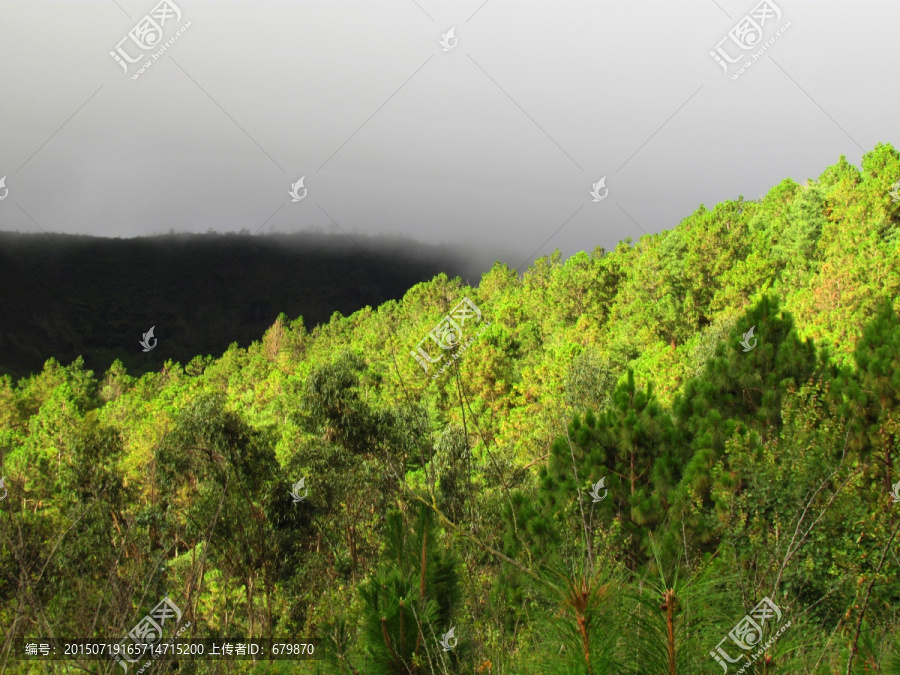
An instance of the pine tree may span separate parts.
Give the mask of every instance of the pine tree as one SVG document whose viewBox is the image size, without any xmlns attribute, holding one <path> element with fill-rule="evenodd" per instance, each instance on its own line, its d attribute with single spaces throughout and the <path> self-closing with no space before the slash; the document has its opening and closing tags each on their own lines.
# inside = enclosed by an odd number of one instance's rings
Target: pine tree
<svg viewBox="0 0 900 675">
<path fill-rule="evenodd" d="M 387 515 L 384 530 L 385 546 L 383 563 L 373 576 L 362 584 L 360 591 L 363 602 L 363 644 L 372 661 L 373 673 L 414 675 L 434 672 L 435 667 L 442 672 L 453 672 L 467 651 L 464 640 L 459 638 L 459 628 L 453 623 L 454 611 L 461 597 L 455 554 L 440 547 L 433 512 L 420 503 L 412 529 L 407 525 L 402 513 L 394 511 Z M 455 626 L 458 641 L 457 648 L 444 652 L 437 640 Z"/>
<path fill-rule="evenodd" d="M 780 313 L 777 298 L 765 296 L 738 322 L 728 342 L 718 346 L 715 356 L 708 361 L 702 374 L 688 382 L 674 404 L 676 429 L 681 442 L 690 446 L 690 459 L 685 466 L 680 483 L 673 492 L 672 504 L 674 509 L 669 534 L 663 545 L 664 550 L 686 547 L 682 533 L 696 532 L 697 542 L 710 544 L 710 534 L 713 524 L 709 494 L 712 484 L 712 469 L 719 461 L 727 440 L 737 433 L 756 432 L 764 442 L 780 430 L 782 400 L 788 388 L 800 386 L 814 374 L 819 366 L 813 340 L 800 340 L 793 327 L 793 320 L 787 312 Z M 702 505 L 701 510 L 694 507 L 695 503 Z"/>
<path fill-rule="evenodd" d="M 881 460 L 886 471 L 885 478 L 890 480 L 895 460 L 893 455 L 897 448 L 898 416 L 900 409 L 900 318 L 889 300 L 884 299 L 872 321 L 866 326 L 855 350 L 856 371 L 845 371 L 835 379 L 834 393 L 842 402 L 842 412 L 853 420 L 853 448 L 865 455 L 876 449 L 881 451 Z"/>
<path fill-rule="evenodd" d="M 668 504 L 668 494 L 680 480 L 679 469 L 685 458 L 675 439 L 674 429 L 669 415 L 658 402 L 649 383 L 643 390 L 637 388 L 633 372 L 629 370 L 612 395 L 611 405 L 596 417 L 592 411 L 574 416 L 567 433 L 554 441 L 546 466 L 539 470 L 540 486 L 535 500 L 528 500 L 521 494 L 514 495 L 515 523 L 507 507 L 508 553 L 514 555 L 519 551 L 512 529 L 517 523 L 536 563 L 548 557 L 552 549 L 561 546 L 569 552 L 563 556 L 591 555 L 595 533 L 603 522 L 616 518 L 624 522 L 624 532 L 635 542 L 628 554 L 628 566 L 635 570 L 646 558 L 646 536 L 664 517 Z"/>
</svg>

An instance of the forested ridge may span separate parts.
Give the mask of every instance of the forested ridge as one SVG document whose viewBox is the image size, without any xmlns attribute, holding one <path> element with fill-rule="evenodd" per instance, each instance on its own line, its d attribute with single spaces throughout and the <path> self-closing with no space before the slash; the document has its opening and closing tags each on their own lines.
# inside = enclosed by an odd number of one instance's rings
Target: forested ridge
<svg viewBox="0 0 900 675">
<path fill-rule="evenodd" d="M 344 313 L 402 296 L 410 286 L 446 270 L 464 276 L 475 257 L 471 252 L 417 243 L 394 237 L 340 236 L 309 232 L 255 236 L 245 230 L 239 233 L 172 234 L 125 239 L 56 234 L 0 232 L 0 372 L 16 379 L 40 370 L 49 355 L 66 364 L 82 354 L 86 367 L 102 373 L 118 358 L 133 376 L 160 369 L 167 358 L 185 363 L 198 354 L 222 354 L 233 341 L 245 347 L 258 338 L 281 312 L 302 317 L 308 329 L 328 321 L 335 310 Z M 161 348 L 147 353 L 133 347 L 152 325 Z"/>
<path fill-rule="evenodd" d="M 319 661 L 179 661 L 177 673 L 651 673 L 900 673 L 900 496 L 900 373 L 900 205 L 889 193 L 900 176 L 900 156 L 890 145 L 877 145 L 856 168 L 843 158 L 804 185 L 785 179 L 757 202 L 740 199 L 697 210 L 670 231 L 563 259 L 558 253 L 537 261 L 523 274 L 497 262 L 475 288 L 443 275 L 409 289 L 403 297 L 306 330 L 302 317 L 280 316 L 257 342 L 134 377 L 118 361 L 102 375 L 50 359 L 39 373 L 20 379 L 0 377 L 0 452 L 8 497 L 0 503 L 0 666 L 8 672 L 80 672 L 73 661 L 15 661 L 14 637 L 121 637 L 166 595 L 192 623 L 184 637 L 316 637 Z M 115 664 L 84 660 L 87 672 L 122 672 Z"/>
</svg>

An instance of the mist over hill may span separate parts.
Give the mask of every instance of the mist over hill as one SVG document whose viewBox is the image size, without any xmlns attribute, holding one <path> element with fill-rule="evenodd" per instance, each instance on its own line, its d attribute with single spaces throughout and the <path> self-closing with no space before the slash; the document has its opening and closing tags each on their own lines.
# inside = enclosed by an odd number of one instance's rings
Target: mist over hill
<svg viewBox="0 0 900 675">
<path fill-rule="evenodd" d="M 400 238 L 330 235 L 312 233 L 257 236 L 243 234 L 175 234 L 127 239 L 0 232 L 0 372 L 19 377 L 40 369 L 50 356 L 65 364 L 82 355 L 86 366 L 101 373 L 118 357 L 131 373 L 156 370 L 169 358 L 185 364 L 197 355 L 220 355 L 233 341 L 244 347 L 262 334 L 282 312 L 294 319 L 301 317 L 309 330 L 338 312 L 344 315 L 400 297 L 411 287 L 440 273 L 476 279 L 491 263 L 463 250 L 423 244 Z M 138 341 L 152 325 L 159 346 L 145 354 Z"/>
</svg>

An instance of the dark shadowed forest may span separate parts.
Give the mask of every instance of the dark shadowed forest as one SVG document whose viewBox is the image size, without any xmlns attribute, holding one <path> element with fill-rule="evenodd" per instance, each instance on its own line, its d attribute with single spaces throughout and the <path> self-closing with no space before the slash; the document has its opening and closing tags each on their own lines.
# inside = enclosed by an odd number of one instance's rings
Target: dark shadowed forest
<svg viewBox="0 0 900 675">
<path fill-rule="evenodd" d="M 347 315 L 362 307 L 400 298 L 410 287 L 441 272 L 477 279 L 476 267 L 487 264 L 471 252 L 421 244 L 398 238 L 313 234 L 252 236 L 247 233 L 174 234 L 130 239 L 108 239 L 77 235 L 0 233 L 0 372 L 17 378 L 40 370 L 49 355 L 66 364 L 82 355 L 86 367 L 102 373 L 118 358 L 133 375 L 161 368 L 167 358 L 187 364 L 195 355 L 221 354 L 234 342 L 246 348 L 266 330 L 280 313 L 303 318 L 308 329 L 328 321 L 335 312 Z M 156 325 L 155 336 L 163 340 L 160 349 L 149 353 L 133 349 L 145 331 Z"/>
</svg>

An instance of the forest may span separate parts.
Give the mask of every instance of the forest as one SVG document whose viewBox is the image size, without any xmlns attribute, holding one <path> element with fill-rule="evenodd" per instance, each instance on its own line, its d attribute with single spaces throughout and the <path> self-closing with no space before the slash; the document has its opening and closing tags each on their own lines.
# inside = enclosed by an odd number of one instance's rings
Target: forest
<svg viewBox="0 0 900 675">
<path fill-rule="evenodd" d="M 497 261 L 474 286 L 441 273 L 376 306 L 314 324 L 283 313 L 253 343 L 136 373 L 119 357 L 103 372 L 92 372 L 84 354 L 65 362 L 51 354 L 31 374 L 0 376 L 0 456 L 6 496 L 0 506 L 0 671 L 14 673 L 122 673 L 122 664 L 86 659 L 42 661 L 19 659 L 16 643 L 23 638 L 121 638 L 165 597 L 179 607 L 185 637 L 315 639 L 317 659 L 292 661 L 159 660 L 143 673 L 495 674 L 900 673 L 900 202 L 890 192 L 900 177 L 900 154 L 880 143 L 856 167 L 843 158 L 802 184 L 786 178 L 761 198 L 701 206 L 671 230 L 564 258 L 558 251 L 519 271 Z"/>
<path fill-rule="evenodd" d="M 221 354 L 233 342 L 246 347 L 259 338 L 281 312 L 303 318 L 306 326 L 313 327 L 328 320 L 336 311 L 345 313 L 401 296 L 412 285 L 432 278 L 441 271 L 473 276 L 479 256 L 455 247 L 426 245 L 397 237 L 354 234 L 336 236 L 313 231 L 257 236 L 244 229 L 240 232 L 193 234 L 184 233 L 130 238 L 105 238 L 71 234 L 0 232 L 0 375 L 7 374 L 16 379 L 40 370 L 49 356 L 67 364 L 82 355 L 86 368 L 103 373 L 118 359 L 133 376 L 161 369 L 167 358 L 187 364 L 196 354 Z M 131 349 L 151 325 L 164 346 L 152 352 Z"/>
</svg>

